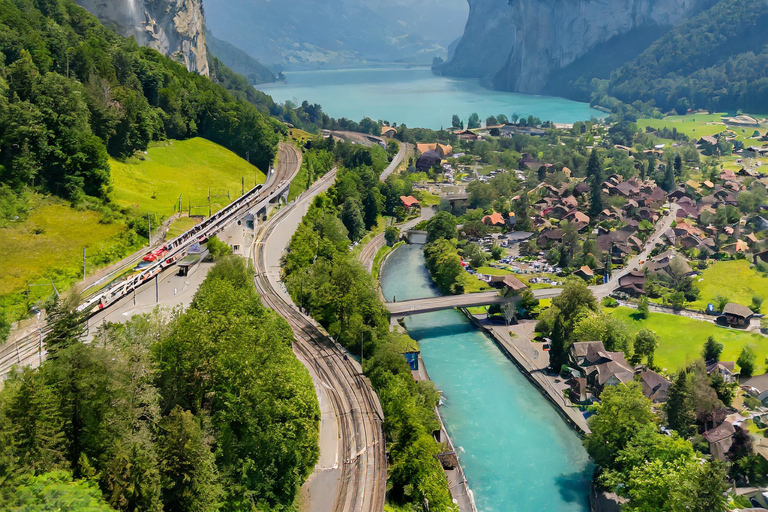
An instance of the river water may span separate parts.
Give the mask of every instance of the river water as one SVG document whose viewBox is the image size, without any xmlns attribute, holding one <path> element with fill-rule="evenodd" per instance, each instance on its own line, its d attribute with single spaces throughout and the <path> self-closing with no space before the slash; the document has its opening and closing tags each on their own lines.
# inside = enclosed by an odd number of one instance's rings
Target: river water
<svg viewBox="0 0 768 512">
<path fill-rule="evenodd" d="M 472 326 L 460 311 L 449 310 L 409 317 L 405 321 L 410 335 L 419 342 L 422 356 L 429 374 L 445 398 L 441 411 L 448 431 L 456 447 L 480 512 L 587 512 L 589 485 L 592 467 L 576 433 L 568 427 L 551 405 L 501 352 L 487 336 Z M 424 265 L 422 246 L 411 245 L 399 248 L 390 256 L 382 270 L 382 291 L 388 299 L 406 300 L 439 295 Z"/>
<path fill-rule="evenodd" d="M 272 96 L 276 102 L 294 101 L 298 104 L 305 100 L 322 105 L 325 112 L 336 118 L 344 117 L 357 121 L 367 116 L 375 120 L 379 119 L 409 126 L 435 129 L 451 126 L 452 114 L 457 114 L 466 122 L 471 113 L 478 113 L 484 121 L 488 116 L 503 114 L 510 117 L 515 113 L 526 117 L 530 115 L 558 123 L 570 123 L 604 115 L 587 104 L 559 98 L 492 91 L 481 87 L 477 81 L 434 76 L 429 68 L 392 68 L 388 69 L 356 69 L 286 72 L 286 83 L 264 84 L 257 87 Z"/>
</svg>

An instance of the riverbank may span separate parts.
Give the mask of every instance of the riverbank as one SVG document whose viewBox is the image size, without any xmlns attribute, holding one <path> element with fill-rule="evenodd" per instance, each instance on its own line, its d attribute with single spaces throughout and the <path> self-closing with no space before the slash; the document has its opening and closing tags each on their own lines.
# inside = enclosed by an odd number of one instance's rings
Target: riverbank
<svg viewBox="0 0 768 512">
<path fill-rule="evenodd" d="M 590 430 L 584 415 L 565 398 L 565 393 L 568 387 L 561 379 L 548 373 L 549 359 L 548 353 L 533 346 L 531 342 L 535 321 L 522 321 L 516 326 L 495 325 L 487 321 L 487 315 L 474 315 L 462 307 L 461 311 L 473 325 L 488 335 L 507 358 L 514 363 L 526 377 L 556 409 L 564 420 L 581 435 L 590 434 Z M 516 336 L 510 335 L 510 329 Z"/>
<path fill-rule="evenodd" d="M 449 483 L 449 487 L 453 501 L 459 505 L 460 512 L 477 512 L 473 493 L 469 487 L 460 459 L 459 454 L 450 437 L 445 426 L 445 423 L 438 407 L 436 410 L 441 425 L 439 442 L 447 444 L 452 452 L 456 454 L 458 463 L 455 469 L 444 469 L 447 478 Z M 423 358 L 419 355 L 419 370 L 413 372 L 416 380 L 431 380 L 428 374 Z"/>
<path fill-rule="evenodd" d="M 404 322 L 410 336 L 419 342 L 422 363 L 426 363 L 430 378 L 441 392 L 440 417 L 460 458 L 460 463 L 479 510 L 498 511 L 509 510 L 511 502 L 517 512 L 587 512 L 589 508 L 588 496 L 593 467 L 576 431 L 565 422 L 548 400 L 507 357 L 488 334 L 474 325 L 459 311 L 446 310 L 407 317 Z M 385 296 L 405 300 L 439 296 L 425 267 L 420 246 L 403 246 L 389 255 L 381 271 L 381 283 Z"/>
</svg>

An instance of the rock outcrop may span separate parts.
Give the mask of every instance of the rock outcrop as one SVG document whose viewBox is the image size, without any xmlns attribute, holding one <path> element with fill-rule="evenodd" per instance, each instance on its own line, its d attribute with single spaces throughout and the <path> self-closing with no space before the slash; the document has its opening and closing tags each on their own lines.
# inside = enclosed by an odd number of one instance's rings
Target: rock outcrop
<svg viewBox="0 0 768 512">
<path fill-rule="evenodd" d="M 484 84 L 496 89 L 529 93 L 540 93 L 546 90 L 551 74 L 570 65 L 597 47 L 610 50 L 606 44 L 623 35 L 648 29 L 658 31 L 660 27 L 671 27 L 713 4 L 716 0 L 469 0 L 470 13 L 465 32 L 451 60 L 440 67 L 440 73 L 449 76 L 480 78 Z"/>
<path fill-rule="evenodd" d="M 127 37 L 133 36 L 139 44 L 153 48 L 186 65 L 189 70 L 207 76 L 209 71 L 205 35 L 205 19 L 201 0 L 76 0 L 76 2 L 100 19 L 104 24 L 113 28 L 120 34 Z"/>
</svg>

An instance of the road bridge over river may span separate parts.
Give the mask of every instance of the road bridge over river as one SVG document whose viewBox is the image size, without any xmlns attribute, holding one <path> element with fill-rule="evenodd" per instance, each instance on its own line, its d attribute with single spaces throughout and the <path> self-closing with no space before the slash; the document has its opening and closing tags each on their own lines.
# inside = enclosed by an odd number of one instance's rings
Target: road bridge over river
<svg viewBox="0 0 768 512">
<path fill-rule="evenodd" d="M 503 297 L 496 291 L 486 292 L 412 300 L 397 302 L 390 302 L 386 304 L 391 316 L 396 318 L 418 314 L 456 308 L 474 307 L 508 303 L 520 299 L 516 296 Z M 557 297 L 563 289 L 553 288 L 551 289 L 541 289 L 533 290 L 534 297 L 538 299 L 545 299 Z"/>
</svg>

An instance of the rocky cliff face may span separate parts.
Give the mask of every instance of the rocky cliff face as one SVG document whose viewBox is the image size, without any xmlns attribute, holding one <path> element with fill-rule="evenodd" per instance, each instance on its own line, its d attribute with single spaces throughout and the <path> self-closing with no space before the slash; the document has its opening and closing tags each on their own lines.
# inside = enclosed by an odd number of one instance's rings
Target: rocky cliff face
<svg viewBox="0 0 768 512">
<path fill-rule="evenodd" d="M 645 28 L 658 31 L 659 27 L 670 27 L 704 8 L 713 4 L 715 0 L 468 0 L 470 13 L 465 32 L 452 59 L 440 68 L 443 75 L 481 78 L 485 84 L 497 89 L 537 94 L 546 90 L 551 74 L 565 68 L 597 47 L 610 53 L 610 46 L 605 44 L 628 33 L 641 31 Z"/>
<path fill-rule="evenodd" d="M 106 25 L 112 27 L 123 36 L 134 36 L 138 43 L 155 49 L 186 65 L 189 70 L 208 76 L 208 63 L 205 36 L 205 23 L 203 9 L 201 0 L 75 0 L 79 4 L 97 17 Z"/>
</svg>

